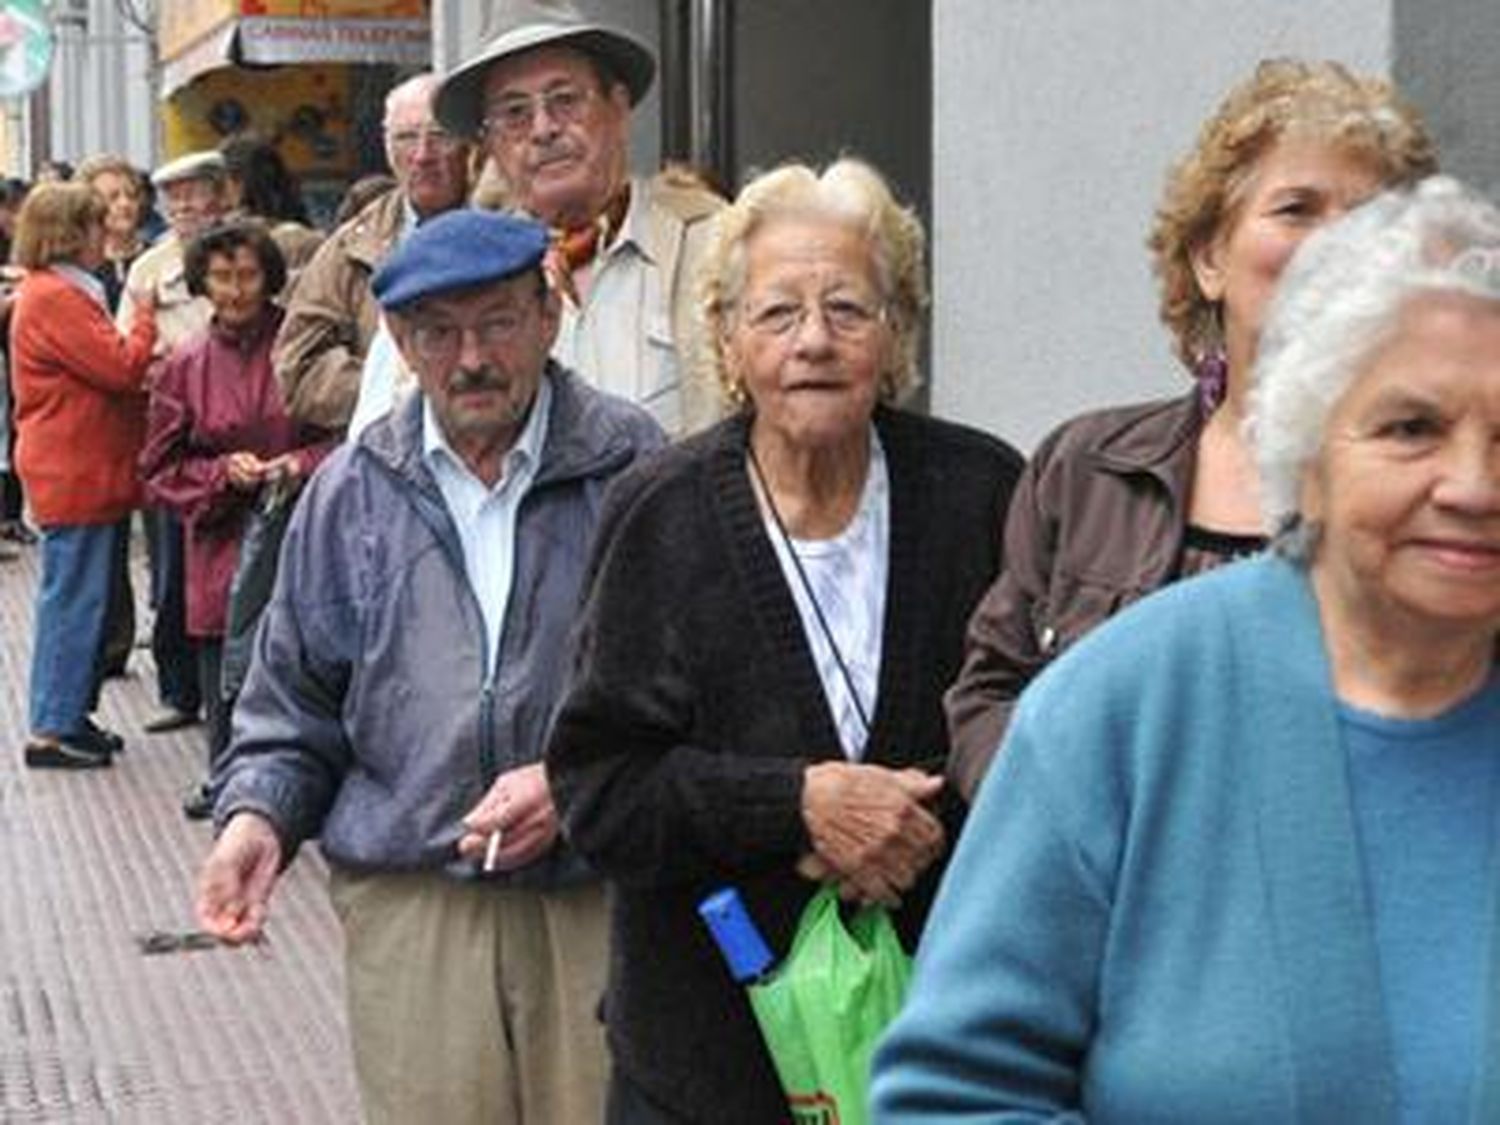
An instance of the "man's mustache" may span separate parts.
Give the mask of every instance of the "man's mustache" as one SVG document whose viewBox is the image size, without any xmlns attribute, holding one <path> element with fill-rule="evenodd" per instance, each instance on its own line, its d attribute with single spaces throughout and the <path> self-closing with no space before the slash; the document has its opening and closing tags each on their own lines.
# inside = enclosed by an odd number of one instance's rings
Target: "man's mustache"
<svg viewBox="0 0 1500 1125">
<path fill-rule="evenodd" d="M 470 369 L 461 369 L 455 372 L 449 382 L 449 392 L 454 393 L 466 393 L 488 391 L 505 391 L 509 384 L 493 366 L 486 365 Z"/>
<path fill-rule="evenodd" d="M 532 160 L 533 165 L 540 165 L 559 160 L 577 158 L 576 145 L 565 139 L 550 143 L 544 143 L 536 145 Z"/>
</svg>

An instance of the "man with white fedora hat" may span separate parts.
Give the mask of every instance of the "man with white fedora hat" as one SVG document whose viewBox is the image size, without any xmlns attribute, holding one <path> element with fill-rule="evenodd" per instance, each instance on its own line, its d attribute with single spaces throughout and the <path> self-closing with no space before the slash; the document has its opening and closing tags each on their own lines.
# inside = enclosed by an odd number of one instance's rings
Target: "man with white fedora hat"
<svg viewBox="0 0 1500 1125">
<path fill-rule="evenodd" d="M 563 298 L 563 319 L 554 355 L 597 386 L 643 405 L 670 434 L 679 435 L 708 425 L 720 411 L 712 384 L 694 377 L 697 356 L 694 277 L 708 238 L 709 220 L 723 202 L 690 172 L 674 168 L 649 178 L 630 175 L 628 146 L 632 111 L 649 90 L 657 67 L 651 50 L 627 33 L 587 19 L 567 0 L 499 0 L 492 24 L 497 33 L 470 59 L 445 76 L 433 101 L 436 118 L 454 133 L 479 139 L 513 206 L 538 218 L 553 231 L 548 274 Z"/>
</svg>

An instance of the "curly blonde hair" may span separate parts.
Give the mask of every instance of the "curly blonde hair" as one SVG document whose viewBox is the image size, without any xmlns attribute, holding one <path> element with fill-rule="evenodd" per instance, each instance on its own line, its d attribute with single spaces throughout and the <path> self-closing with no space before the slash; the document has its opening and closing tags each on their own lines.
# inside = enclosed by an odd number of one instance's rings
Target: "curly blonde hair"
<svg viewBox="0 0 1500 1125">
<path fill-rule="evenodd" d="M 1202 127 L 1193 150 L 1170 170 L 1147 244 L 1160 287 L 1160 318 L 1175 338 L 1175 352 L 1190 371 L 1200 359 L 1222 348 L 1222 329 L 1216 304 L 1201 294 L 1193 269 L 1192 256 L 1209 243 L 1234 217 L 1261 158 L 1278 142 L 1288 137 L 1325 142 L 1373 166 L 1383 187 L 1407 186 L 1437 171 L 1436 147 L 1418 113 L 1386 79 L 1355 75 L 1336 61 L 1263 60 L 1249 78 L 1231 90 L 1212 117 Z"/>
<path fill-rule="evenodd" d="M 921 318 L 928 301 L 924 270 L 925 232 L 913 211 L 898 204 L 885 178 L 871 166 L 857 159 L 841 158 L 820 171 L 795 161 L 754 177 L 718 215 L 699 276 L 699 311 L 706 328 L 700 362 L 704 379 L 717 385 L 725 399 L 737 409 L 749 406 L 745 385 L 726 368 L 722 345 L 730 332 L 747 278 L 747 242 L 762 225 L 777 218 L 815 218 L 852 226 L 867 238 L 888 325 L 894 337 L 890 364 L 880 375 L 880 399 L 888 403 L 901 401 L 920 384 L 917 363 Z"/>
</svg>

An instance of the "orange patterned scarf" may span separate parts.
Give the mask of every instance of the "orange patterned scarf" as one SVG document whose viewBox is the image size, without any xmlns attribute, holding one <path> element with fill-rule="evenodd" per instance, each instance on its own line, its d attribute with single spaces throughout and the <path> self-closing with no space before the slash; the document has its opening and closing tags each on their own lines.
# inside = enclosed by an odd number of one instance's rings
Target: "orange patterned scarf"
<svg viewBox="0 0 1500 1125">
<path fill-rule="evenodd" d="M 574 274 L 592 264 L 601 249 L 607 246 L 623 224 L 629 203 L 629 187 L 628 183 L 611 201 L 608 207 L 590 222 L 580 227 L 552 229 L 552 246 L 543 264 L 549 281 L 555 289 L 576 306 L 580 303 Z"/>
</svg>

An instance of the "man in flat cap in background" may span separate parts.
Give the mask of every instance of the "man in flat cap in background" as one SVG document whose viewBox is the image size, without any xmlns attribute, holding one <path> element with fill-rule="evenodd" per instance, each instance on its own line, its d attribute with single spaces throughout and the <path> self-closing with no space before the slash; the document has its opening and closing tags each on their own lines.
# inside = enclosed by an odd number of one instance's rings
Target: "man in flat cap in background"
<svg viewBox="0 0 1500 1125">
<path fill-rule="evenodd" d="M 130 266 L 116 319 L 123 332 L 134 320 L 136 294 L 153 294 L 157 323 L 156 366 L 161 364 L 179 342 L 206 329 L 213 311 L 207 299 L 189 293 L 184 272 L 184 249 L 191 240 L 223 218 L 228 206 L 227 171 L 221 154 L 210 150 L 183 155 L 157 168 L 151 175 L 168 224 L 168 231 Z M 201 698 L 196 647 L 186 633 L 185 568 L 182 525 L 176 516 L 162 507 L 147 510 L 146 523 L 150 549 L 151 601 L 154 612 L 151 646 L 158 673 L 158 693 L 163 710 L 146 722 L 144 729 L 151 734 L 169 732 L 197 722 Z M 188 817 L 203 816 L 207 811 L 200 786 L 195 779 L 183 803 Z"/>
<path fill-rule="evenodd" d="M 400 83 L 386 95 L 383 126 L 386 159 L 398 184 L 395 190 L 376 199 L 331 235 L 308 262 L 287 297 L 287 315 L 273 347 L 273 365 L 290 415 L 300 422 L 334 432 L 343 432 L 350 422 L 360 390 L 362 372 L 378 335 L 379 311 L 369 285 L 374 271 L 396 243 L 428 218 L 463 205 L 468 195 L 471 144 L 435 123 L 431 106 L 437 77 L 425 72 Z M 393 362 L 395 357 L 375 357 L 380 364 Z"/>
<path fill-rule="evenodd" d="M 134 314 L 134 298 L 137 293 L 152 292 L 157 302 L 158 341 L 156 347 L 159 356 L 166 356 L 180 341 L 207 328 L 213 310 L 207 299 L 188 292 L 183 267 L 184 248 L 193 238 L 222 219 L 228 209 L 227 170 L 220 153 L 209 150 L 184 155 L 156 168 L 151 177 L 168 224 L 168 232 L 131 264 L 116 320 L 119 325 L 128 326 Z"/>
<path fill-rule="evenodd" d="M 695 377 L 699 346 L 693 335 L 694 276 L 707 242 L 709 220 L 723 202 L 690 174 L 672 169 L 651 178 L 631 177 L 628 164 L 631 110 L 648 92 L 657 68 L 651 50 L 623 32 L 584 19 L 572 5 L 561 0 L 500 0 L 493 23 L 498 32 L 475 56 L 445 77 L 433 102 L 437 118 L 453 132 L 479 138 L 513 205 L 538 218 L 553 231 L 552 277 L 564 300 L 557 357 L 601 388 L 643 405 L 673 436 L 691 432 L 715 420 L 719 412 L 716 388 Z"/>
<path fill-rule="evenodd" d="M 366 1116 L 371 1123 L 591 1123 L 601 1120 L 607 1061 L 596 1010 L 606 974 L 607 924 L 603 886 L 561 842 L 541 757 L 569 660 L 568 640 L 603 489 L 616 474 L 665 438 L 644 410 L 594 390 L 548 357 L 559 323 L 558 299 L 542 277 L 547 232 L 527 219 L 464 208 L 427 221 L 395 249 L 374 276 L 373 288 L 419 390 L 324 462 L 292 517 L 250 672 L 236 709 L 232 745 L 218 781 L 218 841 L 200 876 L 198 914 L 206 929 L 233 943 L 258 936 L 278 873 L 303 841 L 318 836 L 332 871 L 331 894 L 345 931 L 351 1036 Z"/>
</svg>

